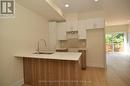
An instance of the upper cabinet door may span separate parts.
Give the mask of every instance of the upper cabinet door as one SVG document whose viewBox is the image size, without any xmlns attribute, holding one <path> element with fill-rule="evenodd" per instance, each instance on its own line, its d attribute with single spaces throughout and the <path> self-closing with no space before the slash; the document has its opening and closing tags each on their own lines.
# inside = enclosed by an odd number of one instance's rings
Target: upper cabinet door
<svg viewBox="0 0 130 86">
<path fill-rule="evenodd" d="M 87 29 L 95 29 L 94 24 L 94 19 L 89 19 L 85 21 L 86 23 Z"/>
<path fill-rule="evenodd" d="M 105 22 L 104 18 L 93 18 L 95 19 L 90 19 L 86 20 L 87 28 L 88 29 L 94 29 L 101 28 L 105 28 Z"/>
<path fill-rule="evenodd" d="M 78 29 L 77 25 L 78 27 L 78 21 L 67 21 L 66 24 L 68 26 L 67 31 L 77 31 Z"/>
<path fill-rule="evenodd" d="M 66 34 L 67 26 L 65 22 L 61 22 L 63 23 L 58 23 L 57 26 L 57 39 L 60 40 L 67 40 Z"/>
<path fill-rule="evenodd" d="M 93 29 L 104 28 L 105 26 L 105 20 L 102 18 L 95 18 L 91 19 L 77 21 L 70 21 L 59 23 L 57 23 L 57 39 L 60 40 L 67 40 L 66 32 L 71 31 L 78 31 L 78 38 L 81 39 L 86 39 L 86 30 L 89 29 Z"/>
<path fill-rule="evenodd" d="M 94 20 L 94 24 L 96 28 L 105 28 L 105 22 L 104 18 L 97 18 L 95 19 Z"/>
<path fill-rule="evenodd" d="M 80 20 L 78 23 L 78 39 L 86 39 L 86 30 L 87 28 L 86 24 L 84 20 Z"/>
<path fill-rule="evenodd" d="M 57 33 L 57 29 L 56 31 L 57 27 L 57 23 L 55 22 L 49 22 L 49 48 L 50 50 L 54 50 L 56 47 L 56 42 L 57 36 L 56 38 Z"/>
</svg>

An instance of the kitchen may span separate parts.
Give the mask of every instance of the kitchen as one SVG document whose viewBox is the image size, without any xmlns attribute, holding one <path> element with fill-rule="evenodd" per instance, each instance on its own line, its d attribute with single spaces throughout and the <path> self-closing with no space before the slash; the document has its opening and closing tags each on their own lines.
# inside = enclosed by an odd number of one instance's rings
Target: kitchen
<svg viewBox="0 0 130 86">
<path fill-rule="evenodd" d="M 99 85 L 100 86 L 107 86 L 105 81 L 102 82 L 105 76 L 107 65 L 106 59 L 105 44 L 105 23 L 106 21 L 104 16 L 104 12 L 102 8 L 101 8 L 103 0 L 98 0 L 84 1 L 83 6 L 81 6 L 86 12 L 78 12 L 77 8 L 77 12 L 69 13 L 69 9 L 72 10 L 71 5 L 65 1 L 61 7 L 56 1 L 58 0 L 15 0 L 15 13 L 13 17 L 0 18 L 0 52 L 0 78 L 0 86 L 58 86 L 88 86 L 89 84 L 93 86 Z M 74 4 L 80 3 L 80 0 L 76 2 L 73 1 Z M 83 8 L 88 5 L 91 8 Z M 68 9 L 68 13 L 64 13 Z M 80 4 L 77 5 L 80 7 Z"/>
<path fill-rule="evenodd" d="M 105 56 L 103 50 L 99 51 L 98 51 L 103 45 L 99 46 L 97 41 L 100 39 L 100 34 L 104 35 L 104 20 L 101 16 L 94 18 L 87 18 L 80 22 L 77 14 L 69 14 L 64 17 L 57 13 L 51 6 L 48 2 L 40 0 L 38 1 L 40 2 L 34 1 L 32 2 L 28 0 L 29 1 L 23 0 L 24 1 L 19 0 L 17 1 L 16 2 L 16 11 L 15 18 L 4 18 L 0 20 L 1 22 L 1 38 L 1 57 L 2 57 L 1 61 L 3 70 L 1 71 L 2 73 L 1 77 L 3 76 L 5 79 L 0 80 L 1 81 L 1 86 L 7 86 L 12 84 L 12 86 L 23 84 L 25 79 L 23 78 L 24 74 L 24 68 L 22 59 L 25 55 L 25 57 L 29 57 L 31 55 L 36 52 L 38 41 L 42 40 L 43 39 L 47 42 L 47 46 L 50 50 L 55 51 L 57 50 L 55 49 L 67 48 L 69 54 L 69 51 L 78 51 L 85 50 L 86 53 L 84 58 L 86 59 L 85 64 L 85 68 L 90 66 L 94 67 L 103 67 L 104 69 L 104 57 L 102 56 Z M 93 42 L 97 44 L 96 46 L 94 43 L 94 50 L 88 45 L 93 43 L 87 41 L 87 36 L 89 41 L 91 38 L 89 31 L 98 38 L 96 42 Z M 73 45 L 73 40 L 71 43 L 71 38 L 66 38 L 69 37 L 73 37 L 69 35 L 74 35 L 74 41 L 77 41 L 77 44 Z M 46 49 L 45 45 L 44 47 L 44 42 L 41 42 L 40 49 Z M 93 26 L 94 23 L 97 24 L 98 29 L 97 27 L 96 29 L 96 25 Z M 48 22 L 49 20 L 53 20 L 54 22 Z M 44 10 L 49 10 L 49 11 L 45 13 Z M 23 57 L 22 58 L 18 58 L 13 56 Z M 74 30 L 74 33 L 76 30 L 76 34 L 72 34 Z M 95 58 L 100 59 L 102 60 L 95 60 Z M 66 43 L 68 39 L 68 44 L 64 43 L 65 41 Z M 37 7 L 34 7 L 34 2 Z M 81 57 L 77 56 L 78 60 Z M 90 30 L 86 31 L 88 27 Z M 80 55 L 80 52 L 73 52 L 75 53 L 79 53 Z M 10 73 L 6 73 L 9 71 L 10 69 Z M 103 39 L 102 37 L 102 43 L 104 40 Z M 91 53 L 95 53 L 96 54 L 91 54 Z M 101 21 L 101 23 L 99 22 L 97 21 Z M 98 61 L 102 61 L 101 63 Z M 74 45 L 71 47 L 69 46 Z M 66 20 L 66 22 L 63 21 Z M 49 15 L 52 14 L 54 15 Z M 82 15 L 84 14 L 79 14 Z M 78 29 L 81 28 L 83 29 Z M 67 36 L 66 34 L 67 31 Z M 100 45 L 100 40 L 99 43 Z M 15 78 L 10 78 L 13 77 Z M 24 83 L 27 84 L 29 83 Z"/>
<path fill-rule="evenodd" d="M 87 67 L 96 67 L 105 68 L 105 63 L 103 63 L 106 60 L 100 56 L 98 57 L 94 55 L 95 58 L 98 59 L 102 59 L 96 62 L 94 61 L 95 59 L 91 56 L 91 52 L 93 54 L 95 47 L 96 49 L 95 42 L 97 45 L 97 41 L 92 41 L 93 37 L 95 38 L 93 39 L 99 38 L 100 40 L 99 39 L 100 47 L 98 44 L 98 49 L 102 48 L 103 50 L 104 51 L 100 51 L 97 55 L 101 53 L 102 57 L 105 56 L 104 49 L 105 49 L 104 45 L 102 44 L 106 44 L 103 42 L 105 42 L 103 37 L 105 37 L 104 34 L 104 19 L 100 18 L 95 18 L 93 19 L 84 20 L 78 21 L 74 21 L 68 22 L 69 20 L 66 22 L 49 22 L 49 45 L 47 45 L 46 40 L 42 39 L 41 38 L 38 42 L 34 53 L 24 53 L 16 54 L 15 57 L 22 57 L 24 66 L 23 65 L 24 71 L 24 80 L 25 84 L 35 86 L 42 86 L 46 85 L 51 86 L 52 84 L 59 85 L 57 84 L 64 85 L 70 85 L 76 86 L 76 85 L 80 86 L 80 83 L 77 83 L 76 80 L 79 81 L 81 80 L 80 71 L 82 70 L 86 70 Z M 93 47 L 89 47 L 89 46 L 91 43 Z M 98 37 L 93 36 L 92 38 L 92 35 L 96 35 Z M 70 82 L 63 82 L 65 81 L 69 80 L 68 81 Z M 96 53 L 99 50 L 95 50 Z M 97 62 L 102 60 L 102 64 L 101 62 Z M 89 23 L 91 20 L 92 24 Z M 72 83 L 71 81 L 76 81 Z M 95 26 L 92 25 L 96 24 L 95 25 Z M 45 72 L 46 76 L 44 74 Z M 41 82 L 41 83 L 39 82 L 40 80 Z M 90 29 L 85 29 L 88 28 Z M 91 59 L 91 64 L 90 62 Z M 58 76 L 53 76 L 56 75 Z M 55 82 L 52 81 L 54 80 Z M 64 73 L 63 71 L 64 69 Z M 71 73 L 71 77 L 70 75 Z"/>
</svg>

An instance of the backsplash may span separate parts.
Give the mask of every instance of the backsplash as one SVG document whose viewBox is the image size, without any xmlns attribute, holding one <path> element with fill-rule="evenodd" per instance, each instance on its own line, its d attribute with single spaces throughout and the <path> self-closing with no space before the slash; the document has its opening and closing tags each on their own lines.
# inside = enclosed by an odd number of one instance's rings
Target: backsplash
<svg viewBox="0 0 130 86">
<path fill-rule="evenodd" d="M 76 38 L 72 38 L 74 39 L 71 39 L 60 41 L 60 48 L 86 48 L 86 40 L 80 40 Z"/>
</svg>

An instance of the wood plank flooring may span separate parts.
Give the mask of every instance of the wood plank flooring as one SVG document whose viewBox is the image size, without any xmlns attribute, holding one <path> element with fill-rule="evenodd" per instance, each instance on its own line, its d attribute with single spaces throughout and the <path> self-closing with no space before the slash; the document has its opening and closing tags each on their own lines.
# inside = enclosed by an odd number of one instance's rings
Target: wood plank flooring
<svg viewBox="0 0 130 86">
<path fill-rule="evenodd" d="M 108 63 L 107 74 L 108 82 L 109 86 L 130 86 L 130 56 L 125 55 L 120 53 L 117 53 L 113 54 L 108 54 L 107 57 L 107 63 L 108 61 L 107 65 Z"/>
<path fill-rule="evenodd" d="M 128 56 L 118 53 L 114 54 L 108 54 L 107 57 L 107 62 L 108 66 L 106 70 L 105 69 L 97 68 L 87 68 L 86 70 L 82 70 L 81 75 L 82 77 L 81 84 L 82 82 L 82 86 L 130 86 L 130 56 Z M 23 85 L 26 86 L 28 85 Z"/>
</svg>

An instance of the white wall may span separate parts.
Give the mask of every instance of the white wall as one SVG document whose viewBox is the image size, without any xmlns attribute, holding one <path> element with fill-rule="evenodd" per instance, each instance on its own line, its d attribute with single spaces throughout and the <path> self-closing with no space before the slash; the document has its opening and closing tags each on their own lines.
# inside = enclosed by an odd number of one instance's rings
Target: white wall
<svg viewBox="0 0 130 86">
<path fill-rule="evenodd" d="M 23 76 L 23 72 L 22 59 L 15 58 L 14 55 L 20 52 L 34 52 L 36 44 L 39 39 L 44 38 L 48 41 L 48 23 L 45 19 L 33 12 L 27 9 L 16 3 L 16 13 L 15 18 L 12 18 L 0 19 L 0 86 L 16 86 L 16 84 L 22 82 Z"/>
<path fill-rule="evenodd" d="M 130 23 L 128 26 L 128 52 L 130 52 Z M 130 54 L 129 53 L 129 55 L 130 55 Z"/>
<path fill-rule="evenodd" d="M 105 31 L 106 33 L 117 32 L 128 32 L 128 25 L 127 24 L 125 25 L 119 25 L 107 26 L 105 27 Z"/>
<path fill-rule="evenodd" d="M 128 32 L 130 32 L 130 23 L 128 26 Z"/>
</svg>

